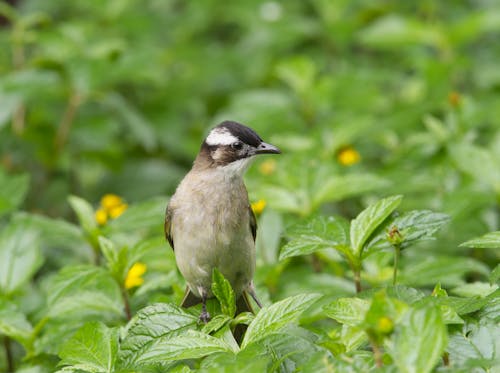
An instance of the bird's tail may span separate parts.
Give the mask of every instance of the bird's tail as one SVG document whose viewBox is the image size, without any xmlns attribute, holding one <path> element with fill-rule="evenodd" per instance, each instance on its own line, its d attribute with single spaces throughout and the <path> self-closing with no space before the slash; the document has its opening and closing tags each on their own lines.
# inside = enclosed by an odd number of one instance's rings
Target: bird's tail
<svg viewBox="0 0 500 373">
<path fill-rule="evenodd" d="M 254 313 L 253 309 L 249 300 L 247 291 L 243 291 L 240 297 L 236 301 L 236 315 L 245 312 L 249 312 Z M 188 308 L 196 305 L 202 302 L 201 298 L 195 296 L 191 290 L 187 286 L 186 291 L 183 299 L 181 303 L 181 307 Z M 235 328 L 233 332 L 233 336 L 238 343 L 241 343 L 246 330 L 247 326 L 243 324 L 238 324 Z"/>
</svg>

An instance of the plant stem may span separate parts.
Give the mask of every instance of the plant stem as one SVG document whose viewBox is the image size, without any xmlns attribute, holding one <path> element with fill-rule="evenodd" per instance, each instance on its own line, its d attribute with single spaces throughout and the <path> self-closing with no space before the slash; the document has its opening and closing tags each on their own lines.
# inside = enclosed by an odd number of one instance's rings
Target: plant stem
<svg viewBox="0 0 500 373">
<path fill-rule="evenodd" d="M 373 351 L 374 357 L 376 364 L 377 368 L 381 368 L 383 365 L 382 357 L 382 353 L 377 343 L 371 338 L 370 339 L 370 343 Z"/>
<path fill-rule="evenodd" d="M 8 336 L 4 336 L 4 347 L 7 363 L 7 372 L 9 373 L 14 372 L 14 364 L 12 355 L 11 344 L 10 338 Z"/>
<path fill-rule="evenodd" d="M 77 91 L 73 91 L 70 96 L 67 105 L 60 122 L 58 128 L 55 141 L 56 146 L 57 150 L 61 150 L 64 146 L 66 142 L 69 135 L 70 129 L 75 117 L 76 112 L 82 101 L 82 97 Z"/>
<path fill-rule="evenodd" d="M 124 286 L 121 287 L 122 293 L 122 295 L 124 306 L 127 322 L 128 321 L 132 318 L 130 304 L 128 293 Z"/>
<path fill-rule="evenodd" d="M 13 40 L 14 38 L 12 49 L 12 64 L 15 70 L 18 71 L 24 67 L 25 63 L 25 51 L 23 37 L 24 39 L 24 28 L 20 24 L 16 24 L 13 29 Z M 13 131 L 16 135 L 20 135 L 24 132 L 25 126 L 26 109 L 23 103 L 20 103 L 18 107 L 15 110 L 12 119 L 12 127 Z"/>
<path fill-rule="evenodd" d="M 360 275 L 360 269 L 353 269 L 354 275 L 355 286 L 356 288 L 356 293 L 360 293 L 362 291 Z"/>
<path fill-rule="evenodd" d="M 400 249 L 400 245 L 394 245 L 395 252 L 394 257 L 394 261 L 393 280 L 393 286 L 395 286 L 397 282 L 397 276 L 398 266 L 401 248 Z"/>
</svg>

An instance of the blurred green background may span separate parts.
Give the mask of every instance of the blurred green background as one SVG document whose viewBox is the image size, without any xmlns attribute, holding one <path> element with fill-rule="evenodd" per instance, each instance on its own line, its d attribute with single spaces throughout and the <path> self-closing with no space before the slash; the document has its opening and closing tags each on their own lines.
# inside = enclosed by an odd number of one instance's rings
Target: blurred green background
<svg viewBox="0 0 500 373">
<path fill-rule="evenodd" d="M 17 175 L 29 175 L 30 185 L 23 209 L 58 217 L 72 217 L 66 196 L 76 194 L 96 204 L 103 194 L 113 192 L 133 203 L 156 195 L 169 196 L 190 165 L 208 128 L 227 118 L 253 127 L 265 139 L 280 146 L 285 153 L 274 161 L 263 159 L 250 172 L 248 182 L 252 201 L 265 200 L 268 207 L 285 216 L 285 222 L 320 212 L 352 217 L 373 198 L 397 193 L 405 195 L 404 209 L 432 209 L 450 214 L 453 220 L 440 244 L 442 250 L 456 250 L 457 243 L 499 227 L 500 170 L 500 4 L 496 1 L 397 1 L 379 0 L 241 1 L 225 3 L 209 0 L 192 2 L 155 0 L 145 1 L 122 0 L 94 1 L 21 0 L 1 3 L 2 25 L 0 31 L 0 179 L 11 179 Z M 341 161 L 342 152 L 354 152 L 354 162 Z M 1 203 L 16 205 L 6 195 Z"/>
<path fill-rule="evenodd" d="M 12 317 L 0 326 L 5 341 L 5 356 L 13 356 L 15 364 L 0 362 L 2 366 L 45 366 L 41 372 L 52 372 L 59 361 L 61 347 L 86 321 L 97 320 L 121 328 L 136 311 L 156 302 L 179 304 L 184 291 L 184 281 L 176 269 L 174 256 L 163 237 L 163 214 L 167 200 L 191 164 L 208 129 L 224 120 L 235 120 L 254 128 L 265 140 L 282 148 L 283 155 L 260 157 L 249 171 L 245 181 L 258 218 L 256 287 L 265 306 L 294 294 L 320 292 L 326 301 L 354 293 L 352 270 L 334 249 L 279 260 L 280 250 L 302 232 L 297 226 L 319 236 L 331 234 L 318 223 L 317 215 L 351 219 L 382 196 L 405 195 L 397 211 L 432 210 L 452 217 L 434 241 L 420 243 L 404 251 L 399 264 L 398 285 L 409 285 L 408 292 L 447 288 L 451 293 L 471 298 L 485 296 L 497 288 L 498 276 L 499 253 L 494 242 L 483 249 L 458 246 L 469 239 L 500 229 L 500 2 L 496 0 L 410 1 L 371 0 L 195 1 L 163 0 L 0 0 L 0 259 L 2 265 L 14 268 L 15 281 L 0 277 L 0 309 Z M 361 274 L 363 289 L 372 289 L 392 283 L 393 251 L 382 249 L 363 259 Z M 341 325 L 334 326 L 309 311 L 310 327 L 336 354 Z M 94 218 L 103 194 L 119 194 L 123 216 L 103 224 Z M 136 286 L 125 285 L 131 269 L 139 263 Z M 469 331 L 453 329 L 452 350 Z M 364 357 L 362 349 L 345 358 Z M 497 316 L 498 301 L 488 308 Z M 22 331 L 10 328 L 16 319 Z M 458 359 L 465 354 L 457 348 Z"/>
</svg>

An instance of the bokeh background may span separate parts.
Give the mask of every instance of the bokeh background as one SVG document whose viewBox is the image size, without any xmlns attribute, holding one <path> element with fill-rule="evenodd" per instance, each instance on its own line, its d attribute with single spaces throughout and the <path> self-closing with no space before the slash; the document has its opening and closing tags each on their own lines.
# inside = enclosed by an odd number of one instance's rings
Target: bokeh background
<svg viewBox="0 0 500 373">
<path fill-rule="evenodd" d="M 336 294 L 353 292 L 352 282 L 342 277 L 350 270 L 334 254 L 279 263 L 278 256 L 289 226 L 319 214 L 353 218 L 373 200 L 395 194 L 405 195 L 400 210 L 427 209 L 450 214 L 451 220 L 434 242 L 422 244 L 403 256 L 401 282 L 430 289 L 438 282 L 449 287 L 484 278 L 499 261 L 498 251 L 458 247 L 461 242 L 500 228 L 500 4 L 497 0 L 415 1 L 366 0 L 221 1 L 135 0 L 13 0 L 0 2 L 0 185 L 0 212 L 3 224 L 15 210 L 77 222 L 67 196 L 80 196 L 97 209 L 102 196 L 112 192 L 132 206 L 139 205 L 142 213 L 115 226 L 114 240 L 126 242 L 124 232 L 153 227 L 156 236 L 161 236 L 162 211 L 180 179 L 188 171 L 204 137 L 211 127 L 226 119 L 242 122 L 284 151 L 280 157 L 262 156 L 249 171 L 246 180 L 259 220 L 257 284 L 265 302 L 303 291 L 317 291 Z M 39 271 L 22 309 L 36 321 L 43 291 L 37 286 L 66 265 L 93 260 L 85 240 L 77 244 L 62 234 L 44 243 L 44 255 L 33 268 Z M 167 244 L 157 240 L 158 253 L 145 260 L 152 285 L 131 300 L 135 310 L 155 300 L 179 301 L 183 288 L 180 284 L 167 297 L 161 288 L 183 280 L 178 276 L 154 277 L 176 268 L 173 262 L 161 263 Z M 370 287 L 391 281 L 390 256 L 374 259 L 365 266 L 363 277 Z M 67 335 L 81 325 L 81 321 L 65 331 L 48 328 L 41 352 L 57 354 L 47 341 Z"/>
<path fill-rule="evenodd" d="M 371 173 L 388 182 L 381 188 L 378 182 L 378 194 L 405 193 L 407 208 L 431 208 L 453 214 L 452 244 L 477 233 L 498 228 L 498 205 L 500 190 L 500 69 L 500 10 L 496 1 L 326 1 L 240 1 L 227 4 L 216 1 L 80 1 L 26 0 L 0 4 L 3 16 L 0 37 L 0 154 L 3 176 L 25 174 L 31 178 L 25 209 L 55 216 L 70 216 L 66 196 L 75 193 L 95 203 L 105 193 L 114 192 L 132 202 L 156 195 L 170 195 L 192 161 L 208 128 L 227 118 L 253 126 L 264 138 L 281 145 L 285 154 L 275 161 L 280 177 L 261 177 L 255 171 L 250 178 L 257 184 L 269 183 L 281 186 L 297 198 L 296 213 L 308 215 L 309 201 L 301 200 L 298 172 L 315 172 L 311 162 L 329 166 L 332 174 Z M 347 165 L 339 163 L 338 153 L 351 147 L 361 156 Z M 358 202 L 345 195 L 332 208 L 351 212 Z M 266 198 L 261 192 L 253 198 Z"/>
</svg>

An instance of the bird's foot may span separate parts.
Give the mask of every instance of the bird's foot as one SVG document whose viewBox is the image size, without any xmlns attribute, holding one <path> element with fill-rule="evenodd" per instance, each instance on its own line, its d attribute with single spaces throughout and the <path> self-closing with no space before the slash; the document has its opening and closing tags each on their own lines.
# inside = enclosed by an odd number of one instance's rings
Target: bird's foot
<svg viewBox="0 0 500 373">
<path fill-rule="evenodd" d="M 208 311 L 203 309 L 200 315 L 199 320 L 205 324 L 209 321 L 211 317 Z"/>
</svg>

